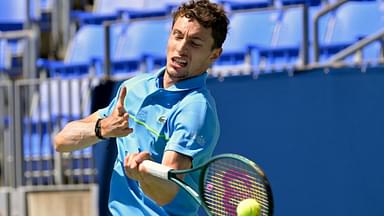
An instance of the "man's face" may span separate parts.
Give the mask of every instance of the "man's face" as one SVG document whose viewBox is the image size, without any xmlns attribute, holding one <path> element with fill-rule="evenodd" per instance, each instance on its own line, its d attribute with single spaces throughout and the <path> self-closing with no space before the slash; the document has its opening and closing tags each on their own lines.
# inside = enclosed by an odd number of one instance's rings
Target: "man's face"
<svg viewBox="0 0 384 216">
<path fill-rule="evenodd" d="M 214 41 L 212 37 L 212 28 L 205 28 L 199 24 L 196 20 L 191 20 L 184 17 L 178 17 L 173 27 L 168 40 L 166 73 L 168 77 L 174 83 L 187 78 L 202 74 L 214 60 L 218 58 L 221 53 L 221 48 L 212 49 Z"/>
</svg>

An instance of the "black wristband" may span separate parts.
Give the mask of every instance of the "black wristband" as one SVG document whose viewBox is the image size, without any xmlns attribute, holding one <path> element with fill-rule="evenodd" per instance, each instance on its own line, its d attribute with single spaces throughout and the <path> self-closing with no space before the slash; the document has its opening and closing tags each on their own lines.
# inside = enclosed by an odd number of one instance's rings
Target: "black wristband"
<svg viewBox="0 0 384 216">
<path fill-rule="evenodd" d="M 96 122 L 95 126 L 95 130 L 93 131 L 95 131 L 95 135 L 100 139 L 101 139 L 105 140 L 107 138 L 104 138 L 101 134 L 101 130 L 100 121 L 103 119 L 99 118 Z"/>
</svg>

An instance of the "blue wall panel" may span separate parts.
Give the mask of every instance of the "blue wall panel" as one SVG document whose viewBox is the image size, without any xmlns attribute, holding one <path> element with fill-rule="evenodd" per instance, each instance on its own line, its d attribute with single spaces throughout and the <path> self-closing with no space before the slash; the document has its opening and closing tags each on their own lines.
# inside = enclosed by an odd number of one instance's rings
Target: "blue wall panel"
<svg viewBox="0 0 384 216">
<path fill-rule="evenodd" d="M 384 71 L 379 67 L 363 73 L 355 69 L 339 69 L 326 75 L 320 70 L 311 71 L 290 77 L 280 74 L 264 75 L 255 80 L 248 76 L 227 78 L 223 81 L 212 79 L 208 80 L 209 87 L 216 100 L 220 117 L 222 131 L 216 154 L 228 152 L 241 154 L 254 160 L 263 167 L 270 179 L 274 193 L 276 208 L 275 215 L 294 216 L 309 216 L 339 215 L 358 216 L 364 215 L 377 216 L 384 216 L 384 168 Z"/>
</svg>

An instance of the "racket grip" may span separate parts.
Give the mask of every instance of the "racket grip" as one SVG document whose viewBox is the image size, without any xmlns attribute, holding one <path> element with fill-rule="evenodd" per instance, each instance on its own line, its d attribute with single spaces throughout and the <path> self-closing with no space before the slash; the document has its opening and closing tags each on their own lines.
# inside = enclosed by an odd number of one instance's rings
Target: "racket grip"
<svg viewBox="0 0 384 216">
<path fill-rule="evenodd" d="M 145 160 L 141 163 L 142 167 L 143 165 L 147 171 L 148 172 L 152 175 L 162 179 L 168 180 L 168 174 L 171 169 L 171 168 L 168 167 L 150 160 Z"/>
</svg>

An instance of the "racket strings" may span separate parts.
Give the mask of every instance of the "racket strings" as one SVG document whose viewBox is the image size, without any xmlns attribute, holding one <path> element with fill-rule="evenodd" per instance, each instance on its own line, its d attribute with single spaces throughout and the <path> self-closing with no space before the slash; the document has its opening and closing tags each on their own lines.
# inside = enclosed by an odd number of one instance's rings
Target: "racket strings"
<svg viewBox="0 0 384 216">
<path fill-rule="evenodd" d="M 242 200 L 250 198 L 256 199 L 262 207 L 261 211 L 262 215 L 269 215 L 270 202 L 269 197 L 270 192 L 267 184 L 264 175 L 259 168 L 233 158 L 221 158 L 211 163 L 208 167 L 205 173 L 203 196 L 205 202 L 213 215 L 225 215 L 236 216 L 236 207 Z"/>
<path fill-rule="evenodd" d="M 247 194 L 251 192 L 255 193 L 253 195 L 257 197 L 263 197 L 257 201 L 261 202 L 259 203 L 261 204 L 265 203 L 263 204 L 267 205 L 268 198 L 266 188 L 265 190 L 265 185 L 256 181 L 255 180 L 254 184 L 250 184 L 249 186 L 251 190 L 249 192 L 249 189 L 245 190 L 245 189 L 241 183 L 243 182 L 239 181 L 236 181 L 236 180 L 231 183 L 232 187 L 238 188 L 236 189 L 241 191 L 238 192 L 241 194 Z M 221 195 L 224 196 L 225 192 L 225 188 L 221 187 L 217 187 L 216 190 L 217 190 L 216 193 Z M 220 176 L 219 173 L 217 176 L 213 176 L 212 179 L 216 184 L 222 179 L 223 175 Z M 247 180 L 245 179 L 240 177 L 242 181 L 243 180 Z M 236 176 L 232 176 L 233 178 L 237 178 Z"/>
</svg>

